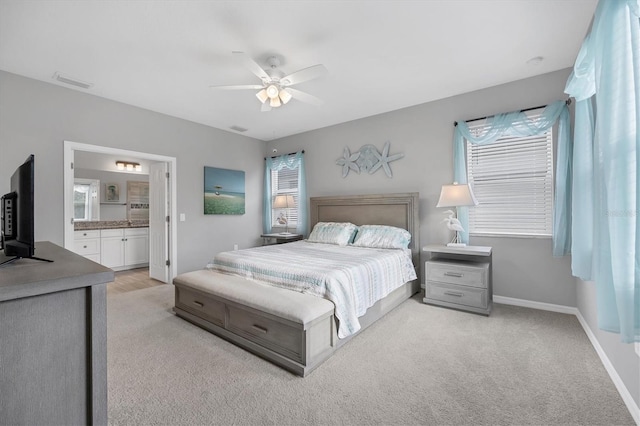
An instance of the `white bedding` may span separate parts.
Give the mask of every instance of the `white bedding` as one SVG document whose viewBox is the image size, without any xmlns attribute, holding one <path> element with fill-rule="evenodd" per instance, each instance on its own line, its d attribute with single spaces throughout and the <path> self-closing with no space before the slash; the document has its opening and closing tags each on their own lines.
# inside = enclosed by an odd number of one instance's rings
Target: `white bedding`
<svg viewBox="0 0 640 426">
<path fill-rule="evenodd" d="M 210 267 L 216 270 L 266 282 L 272 285 L 326 298 L 334 303 L 336 317 L 339 321 L 338 326 L 338 338 L 344 338 L 356 332 L 361 328 L 357 317 L 363 316 L 368 308 L 400 286 L 416 278 L 415 270 L 412 263 L 410 250 L 396 249 L 378 249 L 298 241 L 293 243 L 265 246 L 236 251 L 223 252 L 216 255 Z"/>
</svg>

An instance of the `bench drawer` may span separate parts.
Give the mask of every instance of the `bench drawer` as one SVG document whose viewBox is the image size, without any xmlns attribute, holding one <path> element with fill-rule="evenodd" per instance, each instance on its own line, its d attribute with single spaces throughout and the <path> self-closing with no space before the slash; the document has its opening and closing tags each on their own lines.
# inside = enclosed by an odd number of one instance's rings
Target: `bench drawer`
<svg viewBox="0 0 640 426">
<path fill-rule="evenodd" d="M 176 306 L 215 324 L 224 327 L 225 321 L 225 306 L 222 302 L 196 291 L 182 287 L 176 287 Z"/>
<path fill-rule="evenodd" d="M 426 297 L 432 299 L 438 300 L 455 304 L 468 306 L 482 309 L 486 309 L 488 306 L 487 290 L 470 287 L 443 284 L 439 283 L 429 282 L 427 286 L 426 285 L 427 291 Z"/>
<path fill-rule="evenodd" d="M 303 362 L 304 331 L 301 325 L 297 328 L 252 311 L 233 306 L 228 306 L 229 315 L 228 326 L 228 330 L 236 334 L 246 338 L 298 362 Z"/>
</svg>

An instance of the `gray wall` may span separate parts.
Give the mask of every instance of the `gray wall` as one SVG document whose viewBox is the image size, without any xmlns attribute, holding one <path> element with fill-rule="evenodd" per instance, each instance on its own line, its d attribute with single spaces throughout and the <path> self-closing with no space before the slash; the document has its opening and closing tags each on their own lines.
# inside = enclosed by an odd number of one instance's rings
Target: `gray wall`
<svg viewBox="0 0 640 426">
<path fill-rule="evenodd" d="M 309 196 L 344 194 L 407 192 L 418 191 L 420 195 L 421 244 L 447 243 L 451 236 L 441 221 L 444 217 L 441 209 L 435 208 L 442 185 L 453 181 L 453 121 L 465 120 L 549 103 L 566 97 L 563 90 L 570 71 L 569 69 L 519 81 L 329 127 L 268 142 L 268 152 L 276 148 L 280 154 L 305 149 Z M 575 282 L 571 275 L 569 258 L 552 258 L 550 239 L 471 237 L 471 244 L 494 246 L 494 294 L 502 296 L 576 307 Z M 366 144 L 371 144 L 381 150 L 386 140 L 391 142 L 391 153 L 404 153 L 406 157 L 391 163 L 393 178 L 389 179 L 381 169 L 372 175 L 351 173 L 345 178 L 341 178 L 341 167 L 334 162 L 341 157 L 345 145 L 353 153 Z"/>
<path fill-rule="evenodd" d="M 186 214 L 186 222 L 175 222 L 178 227 L 178 273 L 203 268 L 214 254 L 223 250 L 231 250 L 236 242 L 241 248 L 261 244 L 261 208 L 265 143 L 261 141 L 87 94 L 0 71 L 0 195 L 8 192 L 11 173 L 31 154 L 36 154 L 36 240 L 48 240 L 63 246 L 63 140 L 177 157 L 177 188 L 178 212 Z M 246 215 L 237 216 L 203 215 L 203 169 L 205 165 L 246 171 Z"/>
<path fill-rule="evenodd" d="M 637 406 L 640 406 L 640 355 L 636 354 L 633 344 L 626 344 L 621 342 L 618 334 L 603 331 L 598 328 L 597 315 L 596 290 L 594 282 L 587 282 L 577 279 L 577 307 L 580 312 L 592 331 L 634 400 Z"/>
</svg>

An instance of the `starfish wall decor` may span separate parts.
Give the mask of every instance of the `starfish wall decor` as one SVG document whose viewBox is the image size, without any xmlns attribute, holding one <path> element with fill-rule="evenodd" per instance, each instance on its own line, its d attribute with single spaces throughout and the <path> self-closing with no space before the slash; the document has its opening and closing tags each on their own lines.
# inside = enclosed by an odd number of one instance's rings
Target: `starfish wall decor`
<svg viewBox="0 0 640 426">
<path fill-rule="evenodd" d="M 364 145 L 357 151 L 352 154 L 348 147 L 344 147 L 343 156 L 336 161 L 336 164 L 342 166 L 342 177 L 345 178 L 351 170 L 359 174 L 362 171 L 372 174 L 382 167 L 388 177 L 392 179 L 393 175 L 389 163 L 404 157 L 404 153 L 389 155 L 390 143 L 388 140 L 384 145 L 382 153 L 379 152 L 375 146 L 370 144 Z"/>
</svg>

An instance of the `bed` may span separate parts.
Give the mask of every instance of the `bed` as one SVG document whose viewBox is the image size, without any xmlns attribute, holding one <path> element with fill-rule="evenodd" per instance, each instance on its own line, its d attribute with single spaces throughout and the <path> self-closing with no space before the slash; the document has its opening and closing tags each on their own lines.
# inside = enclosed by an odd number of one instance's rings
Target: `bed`
<svg viewBox="0 0 640 426">
<path fill-rule="evenodd" d="M 418 280 L 419 248 L 418 193 L 396 194 L 320 197 L 310 199 L 310 227 L 319 222 L 348 222 L 358 225 L 386 225 L 407 230 L 412 235 L 409 247 L 402 256 L 403 250 L 375 250 L 365 247 L 339 247 L 302 241 L 275 246 L 217 254 L 214 268 L 179 275 L 173 280 L 176 287 L 175 311 L 177 315 L 218 335 L 298 375 L 305 376 L 332 355 L 338 348 L 419 290 Z M 359 301 L 353 309 L 344 307 L 340 299 L 346 292 L 335 286 L 344 274 L 359 275 L 335 266 L 344 249 L 365 260 L 363 270 L 374 271 L 371 276 L 361 278 L 367 282 L 378 276 L 383 285 L 353 292 Z M 291 292 L 291 283 L 297 281 L 303 269 L 320 274 L 323 268 L 334 269 L 337 275 L 327 281 L 333 283 L 320 291 L 314 284 Z M 403 267 L 403 282 L 389 271 L 394 256 L 412 260 L 416 273 L 410 277 L 406 272 L 408 260 Z M 268 263 L 273 263 L 271 270 L 250 264 L 262 257 Z M 311 255 L 303 268 L 296 267 L 294 260 L 305 254 Z M 283 282 L 270 282 L 270 274 L 289 277 Z M 373 251 L 384 260 L 374 261 Z"/>
</svg>

